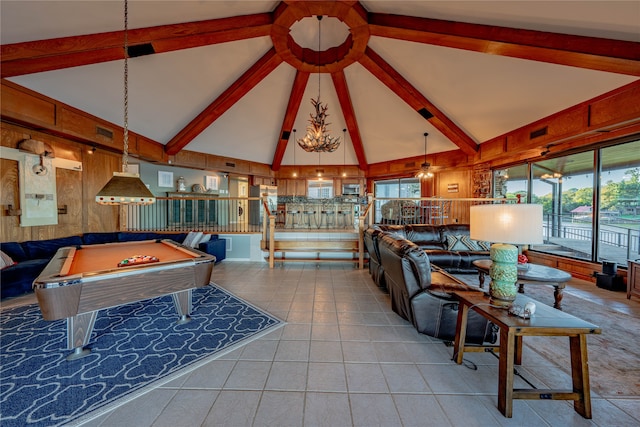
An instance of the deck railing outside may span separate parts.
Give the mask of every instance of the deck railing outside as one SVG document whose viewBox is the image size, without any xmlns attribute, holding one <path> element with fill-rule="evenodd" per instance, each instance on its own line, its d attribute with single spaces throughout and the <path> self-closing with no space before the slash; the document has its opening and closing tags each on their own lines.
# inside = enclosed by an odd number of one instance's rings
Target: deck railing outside
<svg viewBox="0 0 640 427">
<path fill-rule="evenodd" d="M 593 236 L 591 221 L 581 221 L 569 215 L 554 215 L 546 214 L 544 222 L 544 236 L 545 242 L 557 246 L 546 248 L 545 252 L 556 253 L 581 259 L 591 260 Z M 615 262 L 621 265 L 625 265 L 628 259 L 634 260 L 640 258 L 640 224 L 636 221 L 628 219 L 616 224 L 611 222 L 601 223 L 598 235 L 599 259 Z"/>
</svg>

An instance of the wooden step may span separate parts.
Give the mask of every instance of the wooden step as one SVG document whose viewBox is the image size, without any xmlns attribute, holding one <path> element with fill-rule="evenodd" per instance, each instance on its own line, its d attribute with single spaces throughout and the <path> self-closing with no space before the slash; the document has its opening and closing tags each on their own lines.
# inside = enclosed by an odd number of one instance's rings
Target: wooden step
<svg viewBox="0 0 640 427">
<path fill-rule="evenodd" d="M 309 257 L 299 258 L 287 258 L 283 256 L 274 256 L 274 262 L 282 262 L 280 263 L 289 262 L 298 262 L 321 263 L 329 263 L 344 262 L 358 264 L 359 262 L 358 258 L 323 258 L 317 257 L 313 258 Z M 264 257 L 266 261 L 269 261 L 269 257 Z"/>
<path fill-rule="evenodd" d="M 314 240 L 275 240 L 273 243 L 273 250 L 269 251 L 268 242 L 262 240 L 261 245 L 263 251 L 272 252 L 273 257 L 271 262 L 269 256 L 265 257 L 272 269 L 275 263 L 295 262 L 328 263 L 345 262 L 359 265 L 359 241 L 356 239 L 343 239 L 339 240 L 318 239 Z M 322 257 L 321 254 L 330 254 L 328 253 L 339 254 L 337 253 L 351 254 L 351 256 L 338 257 L 332 256 Z M 306 254 L 304 255 L 298 255 L 292 258 L 285 255 L 288 253 Z"/>
<path fill-rule="evenodd" d="M 359 250 L 358 240 L 336 240 L 332 241 L 328 240 L 275 240 L 273 251 L 277 252 L 350 252 L 357 253 Z M 264 251 L 269 251 L 268 242 L 264 242 L 262 246 Z"/>
</svg>

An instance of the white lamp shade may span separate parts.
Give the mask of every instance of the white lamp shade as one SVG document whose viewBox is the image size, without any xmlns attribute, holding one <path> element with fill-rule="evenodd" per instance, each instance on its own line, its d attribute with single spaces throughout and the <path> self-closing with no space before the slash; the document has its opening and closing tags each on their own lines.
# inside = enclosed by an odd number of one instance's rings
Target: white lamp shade
<svg viewBox="0 0 640 427">
<path fill-rule="evenodd" d="M 542 205 L 536 204 L 487 204 L 470 207 L 470 239 L 501 243 L 505 243 L 521 245 L 528 244 L 543 244 L 543 222 Z"/>
</svg>

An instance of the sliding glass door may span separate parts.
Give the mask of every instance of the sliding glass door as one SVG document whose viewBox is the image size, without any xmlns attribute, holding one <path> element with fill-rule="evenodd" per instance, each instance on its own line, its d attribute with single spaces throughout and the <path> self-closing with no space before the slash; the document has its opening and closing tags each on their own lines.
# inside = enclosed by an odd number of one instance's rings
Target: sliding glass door
<svg viewBox="0 0 640 427">
<path fill-rule="evenodd" d="M 532 169 L 532 193 L 531 202 L 543 204 L 545 245 L 536 247 L 534 249 L 565 256 L 587 260 L 592 260 L 593 221 L 592 223 L 594 184 L 594 151 L 585 152 L 541 161 L 533 164 Z"/>
<path fill-rule="evenodd" d="M 590 261 L 609 261 L 625 267 L 627 259 L 640 259 L 640 140 L 544 160 L 531 164 L 531 192 L 529 202 L 543 204 L 545 244 L 532 246 L 533 250 Z M 524 184 L 517 180 L 512 185 L 510 176 L 515 168 L 510 168 L 505 184 L 509 190 L 506 194 L 512 196 L 512 188 L 527 188 Z M 513 175 L 521 177 L 521 173 Z"/>
<path fill-rule="evenodd" d="M 640 140 L 628 143 L 601 149 L 600 166 L 601 171 L 599 184 L 598 205 L 600 214 L 597 223 L 598 237 L 597 242 L 599 255 L 598 260 L 615 262 L 624 265 L 627 259 L 635 260 L 640 258 Z"/>
<path fill-rule="evenodd" d="M 376 181 L 374 184 L 374 194 L 376 201 L 374 208 L 374 222 L 381 223 L 397 223 L 401 222 L 401 217 L 402 213 L 400 208 L 395 208 L 394 201 L 388 199 L 409 198 L 420 198 L 420 181 L 416 178 L 405 178 L 403 179 L 396 179 Z"/>
</svg>

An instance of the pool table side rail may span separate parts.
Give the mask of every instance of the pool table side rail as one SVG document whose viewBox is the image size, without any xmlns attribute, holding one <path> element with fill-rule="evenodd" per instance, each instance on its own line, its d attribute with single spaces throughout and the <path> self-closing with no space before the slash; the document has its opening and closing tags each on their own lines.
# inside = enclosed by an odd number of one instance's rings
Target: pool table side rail
<svg viewBox="0 0 640 427">
<path fill-rule="evenodd" d="M 34 281 L 32 285 L 32 289 L 66 286 L 75 284 L 82 280 L 87 280 L 92 276 L 106 274 L 137 274 L 135 269 L 147 267 L 150 264 L 142 264 L 119 267 L 116 266 L 99 270 L 79 273 L 69 274 L 75 253 L 78 247 L 72 246 L 60 248 L 38 277 Z M 187 254 L 193 258 L 194 263 L 209 263 L 213 257 L 214 264 L 216 260 L 214 256 L 169 240 L 162 240 L 163 243 Z M 160 261 L 152 264 L 156 266 L 170 265 L 184 260 L 172 261 Z M 145 243 L 147 241 L 135 241 L 133 242 L 116 243 L 121 245 Z M 114 245 L 114 243 L 107 243 L 103 245 Z"/>
<path fill-rule="evenodd" d="M 49 321 L 67 318 L 80 314 L 183 291 L 208 285 L 216 258 L 203 252 L 201 257 L 188 260 L 146 264 L 130 267 L 118 268 L 97 273 L 79 274 L 61 277 L 59 273 L 72 247 L 61 248 L 43 272 L 34 282 L 34 289 L 44 319 Z"/>
</svg>

